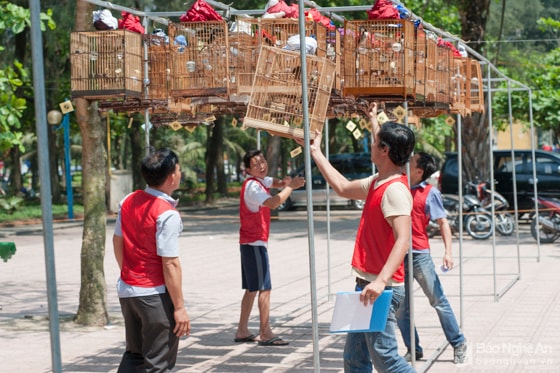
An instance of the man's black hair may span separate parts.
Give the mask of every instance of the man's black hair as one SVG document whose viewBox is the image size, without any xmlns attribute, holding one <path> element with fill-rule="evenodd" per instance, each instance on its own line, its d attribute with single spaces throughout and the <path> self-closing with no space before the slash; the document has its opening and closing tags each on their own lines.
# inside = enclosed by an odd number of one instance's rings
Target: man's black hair
<svg viewBox="0 0 560 373">
<path fill-rule="evenodd" d="M 150 150 L 150 154 L 144 158 L 141 164 L 141 169 L 142 175 L 148 186 L 153 187 L 158 187 L 163 185 L 168 176 L 175 172 L 176 166 L 179 162 L 177 155 L 173 151 L 168 148 L 162 148 L 155 151 L 152 147 Z"/>
<path fill-rule="evenodd" d="M 394 164 L 402 167 L 407 163 L 414 148 L 415 142 L 415 136 L 412 130 L 408 127 L 398 123 L 389 121 L 381 125 L 378 135 L 379 141 L 381 142 L 380 146 L 387 146 L 389 149 L 389 157 Z"/>
<path fill-rule="evenodd" d="M 438 163 L 437 159 L 433 156 L 425 152 L 417 152 L 416 166 L 423 170 L 422 178 L 421 181 L 424 181 L 429 178 L 432 174 L 438 170 Z"/>
<path fill-rule="evenodd" d="M 243 158 L 243 162 L 245 167 L 245 169 L 249 169 L 251 166 L 250 161 L 251 163 L 251 159 L 262 154 L 262 151 L 260 150 L 251 150 L 247 152 L 246 152 Z"/>
</svg>

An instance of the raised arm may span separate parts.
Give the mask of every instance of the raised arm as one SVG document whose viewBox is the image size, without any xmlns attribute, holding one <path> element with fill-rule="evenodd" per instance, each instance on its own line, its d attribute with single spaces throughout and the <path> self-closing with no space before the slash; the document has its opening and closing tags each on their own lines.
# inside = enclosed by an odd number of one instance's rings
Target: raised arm
<svg viewBox="0 0 560 373">
<path fill-rule="evenodd" d="M 280 186 L 285 186 L 282 190 L 275 195 L 263 202 L 263 205 L 271 209 L 275 209 L 279 207 L 290 195 L 294 189 L 298 189 L 305 184 L 305 178 L 297 176 L 293 178 L 289 177 L 284 178 L 281 182 L 274 181 L 273 186 L 277 187 Z"/>
</svg>

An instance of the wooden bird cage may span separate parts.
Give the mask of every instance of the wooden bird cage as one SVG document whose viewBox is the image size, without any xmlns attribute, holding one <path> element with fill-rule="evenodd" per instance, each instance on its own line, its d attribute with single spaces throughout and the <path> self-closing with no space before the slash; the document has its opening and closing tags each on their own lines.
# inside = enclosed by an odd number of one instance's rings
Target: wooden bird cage
<svg viewBox="0 0 560 373">
<path fill-rule="evenodd" d="M 415 58 L 415 96 L 417 102 L 427 102 L 427 94 L 426 90 L 427 80 L 427 44 L 426 33 L 421 29 L 416 30 Z"/>
<path fill-rule="evenodd" d="M 407 20 L 370 20 L 366 21 L 346 21 L 344 31 L 343 96 L 368 97 L 396 102 L 410 99 L 414 100 L 415 94 L 415 31 L 414 24 Z"/>
<path fill-rule="evenodd" d="M 85 32 L 72 32 L 70 43 L 71 79 L 71 93 L 74 98 L 78 97 L 95 100 L 104 99 L 114 99 L 118 97 L 128 97 L 141 98 L 143 94 L 143 81 L 144 75 L 142 53 L 142 34 L 120 29 L 116 30 Z"/>
<path fill-rule="evenodd" d="M 229 72 L 228 51 L 229 47 L 227 23 L 223 21 L 206 21 L 202 22 L 177 23 L 169 24 L 171 75 L 171 97 L 186 97 L 217 96 L 229 94 Z"/>
<path fill-rule="evenodd" d="M 341 79 L 341 39 L 340 32 L 335 29 L 330 29 L 319 23 L 315 23 L 314 32 L 317 42 L 317 50 L 316 55 L 319 57 L 324 57 L 335 63 L 335 67 L 336 71 L 335 80 L 332 88 L 338 91 L 341 89 L 340 83 Z"/>
<path fill-rule="evenodd" d="M 235 32 L 231 33 L 229 50 L 230 54 L 230 65 L 234 70 L 231 78 L 234 82 L 232 89 L 233 93 L 248 95 L 251 93 L 254 76 L 261 46 L 268 46 L 280 48 L 287 48 L 289 38 L 299 35 L 299 21 L 294 19 L 283 19 L 243 18 L 239 17 L 236 21 L 236 25 Z M 316 36 L 318 25 L 314 22 L 306 22 L 306 36 Z M 318 43 L 318 51 L 321 47 L 325 55 L 327 52 L 327 32 L 321 29 L 320 33 L 324 36 L 323 43 Z"/>
<path fill-rule="evenodd" d="M 414 116 L 416 116 L 420 118 L 432 118 L 447 114 L 449 113 L 449 109 L 448 108 L 444 109 L 439 107 L 413 107 L 415 108 L 411 108 L 411 110 Z"/>
<path fill-rule="evenodd" d="M 435 102 L 435 53 L 434 44 L 432 40 L 428 38 L 425 31 L 421 29 L 416 29 L 415 59 L 415 83 L 416 103 L 422 103 Z"/>
<path fill-rule="evenodd" d="M 441 104 L 450 105 L 452 102 L 452 92 L 453 88 L 452 84 L 453 66 L 453 53 L 449 48 L 436 46 L 435 48 L 436 54 L 436 78 L 435 82 L 436 90 L 436 102 Z"/>
<path fill-rule="evenodd" d="M 453 60 L 453 67 L 451 75 L 451 81 L 452 103 L 449 111 L 454 114 L 459 114 L 463 116 L 469 115 L 471 113 L 470 108 L 470 99 L 469 101 L 471 76 L 470 59 L 459 57 L 455 57 Z"/>
<path fill-rule="evenodd" d="M 476 60 L 470 58 L 470 66 L 471 74 L 469 95 L 470 107 L 471 112 L 475 112 L 484 113 L 485 108 L 484 101 L 483 84 L 483 80 L 480 63 Z"/>
<path fill-rule="evenodd" d="M 145 40 L 148 51 L 148 75 L 147 98 L 153 100 L 160 100 L 164 101 L 168 100 L 170 94 L 169 89 L 169 83 L 171 78 L 171 74 L 169 66 L 169 42 L 166 38 L 154 35 L 146 35 Z"/>
<path fill-rule="evenodd" d="M 426 78 L 425 91 L 426 103 L 436 103 L 438 96 L 438 79 L 437 72 L 438 67 L 437 42 L 427 37 L 426 44 Z M 444 81 L 439 83 L 443 91 L 445 91 L 444 87 L 449 85 L 449 76 L 446 77 L 442 74 Z M 443 101 L 444 104 L 449 102 L 449 98 Z"/>
<path fill-rule="evenodd" d="M 271 134 L 289 138 L 304 138 L 304 131 L 302 97 L 302 90 L 301 61 L 299 52 L 289 51 L 280 48 L 263 46 L 260 51 L 253 85 L 246 116 L 243 121 L 243 126 L 265 130 Z M 307 94 L 309 119 L 310 137 L 313 138 L 316 130 L 322 131 L 335 75 L 335 63 L 325 58 L 308 55 L 306 59 L 307 80 L 308 90 Z"/>
</svg>

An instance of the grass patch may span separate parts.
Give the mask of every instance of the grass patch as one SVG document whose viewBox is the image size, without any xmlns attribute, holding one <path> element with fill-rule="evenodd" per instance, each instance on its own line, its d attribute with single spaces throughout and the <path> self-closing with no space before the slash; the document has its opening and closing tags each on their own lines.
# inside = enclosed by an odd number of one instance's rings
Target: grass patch
<svg viewBox="0 0 560 373">
<path fill-rule="evenodd" d="M 0 223 L 11 223 L 17 221 L 28 221 L 42 218 L 42 212 L 40 203 L 32 204 L 24 203 L 15 211 L 9 215 L 4 209 L 0 209 Z M 64 219 L 68 217 L 68 206 L 65 204 L 61 205 L 55 204 L 52 207 L 52 215 L 53 219 Z M 74 215 L 83 215 L 83 205 L 74 205 L 73 207 Z"/>
</svg>

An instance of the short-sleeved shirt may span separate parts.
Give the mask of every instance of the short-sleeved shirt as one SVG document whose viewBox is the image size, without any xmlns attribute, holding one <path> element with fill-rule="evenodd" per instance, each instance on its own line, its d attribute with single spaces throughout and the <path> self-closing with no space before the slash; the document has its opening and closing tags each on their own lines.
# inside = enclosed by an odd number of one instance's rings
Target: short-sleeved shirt
<svg viewBox="0 0 560 373">
<path fill-rule="evenodd" d="M 393 216 L 409 215 L 412 207 L 412 198 L 409 190 L 407 186 L 401 183 L 392 183 L 387 189 L 382 199 L 381 206 L 385 218 Z M 361 188 L 366 191 L 369 191 L 372 182 L 374 182 L 377 178 L 377 174 L 361 180 Z"/>
<path fill-rule="evenodd" d="M 260 207 L 265 201 L 271 197 L 270 193 L 263 189 L 259 183 L 254 180 L 249 180 L 246 185 L 244 197 L 245 203 L 248 209 L 253 212 L 258 212 Z M 271 187 L 274 179 L 268 176 L 263 179 L 258 180 L 267 188 Z"/>
<path fill-rule="evenodd" d="M 426 200 L 425 210 L 425 214 L 430 217 L 430 220 L 436 220 L 447 217 L 443 204 L 441 193 L 436 187 L 432 187 L 428 193 Z M 429 184 L 425 181 L 413 186 L 412 185 L 411 190 L 419 188 L 424 188 Z"/>
<path fill-rule="evenodd" d="M 183 229 L 182 221 L 179 213 L 175 209 L 166 211 L 159 216 L 157 220 L 156 239 L 157 251 L 157 255 L 163 257 L 179 257 L 178 235 Z M 165 285 L 147 288 L 128 285 L 119 277 L 117 284 L 117 291 L 120 298 L 144 296 L 165 293 Z M 174 207 L 177 205 L 177 201 L 172 198 L 167 194 L 152 188 L 146 187 L 145 192 L 156 197 L 164 199 Z M 127 196 L 119 203 L 119 213 L 116 221 L 114 233 L 117 236 L 122 236 L 120 209 L 121 206 L 128 196 Z"/>
</svg>

